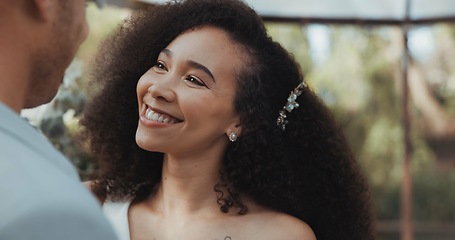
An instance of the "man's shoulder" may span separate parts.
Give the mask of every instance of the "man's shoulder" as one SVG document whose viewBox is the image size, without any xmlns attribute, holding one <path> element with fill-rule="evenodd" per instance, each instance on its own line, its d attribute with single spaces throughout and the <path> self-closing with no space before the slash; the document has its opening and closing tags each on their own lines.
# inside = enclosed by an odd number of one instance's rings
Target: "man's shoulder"
<svg viewBox="0 0 455 240">
<path fill-rule="evenodd" d="M 50 202 L 50 206 L 58 207 L 62 204 L 68 206 L 68 204 L 77 205 L 88 205 L 97 206 L 96 202 L 94 198 L 78 179 L 46 161 L 38 156 L 29 155 L 30 159 L 19 159 L 4 158 L 0 157 L 0 193 L 2 196 L 0 199 L 0 212 L 16 207 L 25 208 L 45 208 Z"/>
<path fill-rule="evenodd" d="M 8 219 L 19 219 L 24 216 L 28 216 L 67 215 L 74 219 L 78 217 L 89 217 L 94 216 L 95 219 L 101 219 L 101 212 L 100 207 L 96 200 L 75 176 L 66 172 L 64 168 L 59 167 L 55 162 L 67 160 L 65 159 L 45 159 L 42 154 L 37 154 L 32 150 L 28 150 L 27 147 L 20 148 L 6 148 L 0 156 L 0 192 L 1 196 L 0 201 L 0 225 L 8 221 Z"/>
<path fill-rule="evenodd" d="M 0 239 L 101 239 L 105 240 L 110 239 L 115 239 L 112 228 L 108 223 L 94 197 L 84 188 L 82 184 L 71 178 L 63 177 L 58 175 L 53 175 L 55 181 L 42 182 L 42 177 L 38 175 L 34 177 L 26 176 L 14 182 L 0 182 L 0 186 L 2 197 L 0 201 Z"/>
<path fill-rule="evenodd" d="M 19 193 L 25 192 L 34 195 L 49 194 L 53 192 L 62 191 L 70 195 L 74 194 L 72 188 L 80 188 L 79 180 L 77 175 L 71 174 L 64 168 L 59 166 L 59 162 L 68 161 L 63 158 L 59 158 L 47 159 L 43 156 L 24 146 L 17 144 L 5 144 L 2 152 L 0 155 L 0 193 L 5 196 L 15 197 L 9 194 L 10 192 Z"/>
<path fill-rule="evenodd" d="M 3 129 L 0 134 L 0 239 L 13 239 L 17 240 L 28 239 L 50 240 L 59 239 L 75 240 L 80 239 L 107 240 L 116 239 L 113 230 L 102 213 L 99 205 L 95 199 L 81 183 L 70 163 L 47 143 L 42 143 L 45 139 L 36 132 L 31 131 L 26 140 L 24 134 L 20 135 L 20 129 Z"/>
<path fill-rule="evenodd" d="M 12 217 L 11 215 L 4 221 L 0 221 L 0 239 L 38 239 L 42 240 L 65 239 L 94 239 L 107 240 L 116 239 L 115 235 L 112 228 L 102 214 L 94 208 L 77 201 L 70 201 L 67 199 L 54 198 L 54 199 L 44 201 L 42 200 L 32 205 L 25 205 L 23 209 L 16 208 Z"/>
<path fill-rule="evenodd" d="M 78 183 L 79 181 L 76 170 L 66 158 L 49 144 L 45 138 L 40 136 L 39 132 L 31 132 L 29 137 L 34 139 L 35 144 L 33 146 L 28 142 L 21 141 L 21 139 L 12 134 L 0 131 L 0 192 L 12 190 L 17 191 L 28 191 L 41 188 L 48 189 L 62 186 L 69 187 L 67 181 Z M 9 189 L 3 189 L 2 186 L 7 188 Z"/>
</svg>

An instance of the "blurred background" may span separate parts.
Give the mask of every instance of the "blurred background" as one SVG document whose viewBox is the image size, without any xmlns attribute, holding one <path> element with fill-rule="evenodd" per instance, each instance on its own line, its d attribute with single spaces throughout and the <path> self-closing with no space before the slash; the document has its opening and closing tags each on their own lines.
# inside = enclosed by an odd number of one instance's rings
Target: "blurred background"
<svg viewBox="0 0 455 240">
<path fill-rule="evenodd" d="M 374 199 L 377 218 L 378 240 L 412 239 L 438 240 L 455 239 L 455 24 L 448 20 L 423 22 L 416 24 L 401 24 L 397 22 L 378 24 L 366 21 L 354 23 L 330 21 L 313 22 L 295 19 L 289 21 L 268 16 L 264 18 L 270 35 L 292 53 L 300 64 L 307 82 L 332 110 L 347 135 L 356 156 L 368 178 Z M 105 38 L 134 11 L 120 2 L 114 4 L 106 4 L 101 8 L 90 2 L 87 7 L 87 16 L 91 30 L 88 38 L 81 47 L 76 58 L 68 69 L 64 82 L 55 100 L 50 103 L 31 110 L 23 110 L 22 115 L 41 130 L 76 166 L 83 180 L 87 180 L 97 167 L 82 146 L 75 144 L 74 136 L 78 129 L 78 120 L 86 102 L 91 100 L 87 84 L 94 55 Z"/>
</svg>

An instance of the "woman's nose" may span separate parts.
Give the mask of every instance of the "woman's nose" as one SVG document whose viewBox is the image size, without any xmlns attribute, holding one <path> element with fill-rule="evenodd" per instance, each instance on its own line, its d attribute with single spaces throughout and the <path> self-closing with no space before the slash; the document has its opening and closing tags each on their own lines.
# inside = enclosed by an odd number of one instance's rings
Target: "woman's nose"
<svg viewBox="0 0 455 240">
<path fill-rule="evenodd" d="M 151 85 L 147 89 L 148 91 L 154 99 L 168 102 L 172 102 L 174 101 L 176 97 L 175 90 L 176 82 L 175 77 L 173 77 L 169 74 L 168 76 L 158 79 L 152 80 L 152 81 Z"/>
</svg>

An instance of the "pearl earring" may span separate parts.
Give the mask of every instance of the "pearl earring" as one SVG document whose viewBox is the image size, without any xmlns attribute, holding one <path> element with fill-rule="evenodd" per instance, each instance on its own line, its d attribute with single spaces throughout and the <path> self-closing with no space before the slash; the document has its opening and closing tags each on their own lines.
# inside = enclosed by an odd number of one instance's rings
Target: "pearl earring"
<svg viewBox="0 0 455 240">
<path fill-rule="evenodd" d="M 231 142 L 235 142 L 237 140 L 237 136 L 235 132 L 233 131 L 231 131 L 229 135 L 229 139 Z"/>
</svg>

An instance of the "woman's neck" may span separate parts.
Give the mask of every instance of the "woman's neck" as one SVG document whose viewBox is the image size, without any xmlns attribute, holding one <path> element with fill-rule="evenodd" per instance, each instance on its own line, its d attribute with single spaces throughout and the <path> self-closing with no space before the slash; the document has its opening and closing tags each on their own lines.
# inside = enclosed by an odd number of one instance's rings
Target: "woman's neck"
<svg viewBox="0 0 455 240">
<path fill-rule="evenodd" d="M 220 182 L 219 172 L 221 159 L 207 158 L 202 157 L 198 158 L 177 158 L 169 155 L 165 155 L 163 165 L 161 181 L 156 191 L 148 201 L 154 209 L 165 215 L 200 214 L 204 211 L 213 213 L 215 209 L 219 209 L 217 202 L 217 194 L 214 190 L 214 186 Z"/>
</svg>

